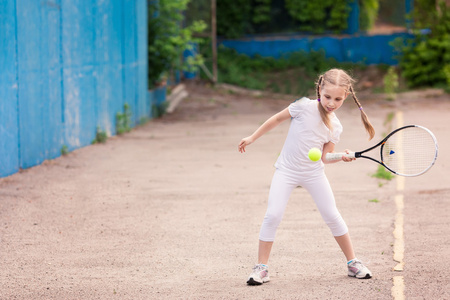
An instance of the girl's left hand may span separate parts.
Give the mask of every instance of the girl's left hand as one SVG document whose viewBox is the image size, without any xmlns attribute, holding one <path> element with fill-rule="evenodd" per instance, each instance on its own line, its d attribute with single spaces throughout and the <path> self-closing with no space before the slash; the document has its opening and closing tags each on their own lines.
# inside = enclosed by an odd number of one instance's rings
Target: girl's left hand
<svg viewBox="0 0 450 300">
<path fill-rule="evenodd" d="M 344 162 L 350 162 L 355 160 L 357 158 L 350 158 L 343 156 L 342 159 Z M 351 151 L 348 149 L 343 150 L 345 151 L 345 153 L 349 154 Z"/>
</svg>

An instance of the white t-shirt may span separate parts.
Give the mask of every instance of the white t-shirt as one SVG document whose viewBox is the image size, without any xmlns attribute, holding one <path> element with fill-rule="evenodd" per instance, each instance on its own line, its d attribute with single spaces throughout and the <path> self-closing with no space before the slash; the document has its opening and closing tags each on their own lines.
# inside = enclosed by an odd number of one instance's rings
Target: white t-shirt
<svg viewBox="0 0 450 300">
<path fill-rule="evenodd" d="M 323 169 L 324 166 L 322 161 L 313 162 L 308 157 L 308 153 L 311 148 L 316 147 L 322 151 L 324 144 L 330 142 L 338 144 L 343 128 L 340 122 L 333 112 L 330 116 L 333 131 L 330 131 L 322 121 L 318 107 L 318 101 L 309 99 L 304 97 L 292 103 L 288 108 L 291 116 L 291 122 L 287 137 L 280 155 L 275 165 L 276 168 L 295 171 L 313 171 Z"/>
</svg>

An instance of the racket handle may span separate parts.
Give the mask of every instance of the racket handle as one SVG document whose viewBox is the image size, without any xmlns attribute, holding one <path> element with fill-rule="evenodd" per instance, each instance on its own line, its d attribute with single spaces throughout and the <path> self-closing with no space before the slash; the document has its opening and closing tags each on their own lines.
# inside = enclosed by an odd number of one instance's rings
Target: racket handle
<svg viewBox="0 0 450 300">
<path fill-rule="evenodd" d="M 347 157 L 348 158 L 355 158 L 355 152 L 351 152 L 348 154 L 344 152 L 339 152 L 341 153 L 327 153 L 326 156 L 326 160 L 331 161 L 341 160 L 343 156 Z"/>
</svg>

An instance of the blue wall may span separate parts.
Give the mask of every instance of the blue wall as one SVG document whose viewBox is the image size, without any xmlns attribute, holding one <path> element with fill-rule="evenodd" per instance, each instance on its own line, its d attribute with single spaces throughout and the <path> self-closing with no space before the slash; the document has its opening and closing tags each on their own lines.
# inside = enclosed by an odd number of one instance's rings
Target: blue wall
<svg viewBox="0 0 450 300">
<path fill-rule="evenodd" d="M 133 113 L 134 125 L 143 117 L 150 117 L 147 88 L 147 0 L 59 0 L 47 1 L 25 0 L 0 0 L 0 77 L 0 177 L 15 173 L 21 168 L 27 168 L 60 156 L 63 145 L 71 150 L 91 144 L 95 137 L 97 127 L 111 135 L 115 135 L 115 115 L 122 111 L 125 103 L 129 104 Z"/>
<path fill-rule="evenodd" d="M 252 38 L 237 40 L 224 40 L 220 43 L 227 47 L 235 49 L 239 53 L 245 54 L 251 56 L 258 54 L 265 57 L 273 57 L 278 58 L 283 54 L 298 51 L 306 51 L 304 52 L 317 51 L 323 49 L 327 57 L 331 57 L 341 62 L 363 62 L 367 64 L 382 64 L 395 65 L 399 62 L 394 58 L 395 54 L 393 47 L 388 44 L 398 37 L 412 37 L 407 33 L 398 33 L 390 35 L 374 35 L 372 36 L 360 34 L 355 35 L 338 37 L 334 36 L 309 37 L 295 37 L 291 36 L 279 38 Z"/>
</svg>

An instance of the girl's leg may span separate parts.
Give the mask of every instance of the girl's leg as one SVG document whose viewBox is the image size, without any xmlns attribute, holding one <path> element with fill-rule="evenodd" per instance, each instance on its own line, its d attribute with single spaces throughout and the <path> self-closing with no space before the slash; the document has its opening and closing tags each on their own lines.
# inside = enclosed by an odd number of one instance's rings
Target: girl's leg
<svg viewBox="0 0 450 300">
<path fill-rule="evenodd" d="M 259 238 L 259 242 L 258 263 L 267 264 L 277 229 L 281 221 L 291 193 L 292 191 L 298 184 L 295 180 L 295 176 L 290 176 L 286 173 L 277 169 L 273 177 L 269 194 L 268 207 L 261 228 Z"/>
<path fill-rule="evenodd" d="M 348 262 L 349 261 L 355 259 L 355 255 L 352 243 L 348 231 L 347 233 L 341 236 L 335 236 L 335 239 L 339 245 L 345 256 Z"/>
<path fill-rule="evenodd" d="M 258 260 L 258 264 L 262 264 L 267 265 L 271 250 L 273 243 L 274 242 L 265 242 L 260 240 L 259 243 Z"/>
<path fill-rule="evenodd" d="M 348 231 L 348 229 L 345 223 L 336 207 L 334 197 L 328 181 L 325 175 L 317 177 L 310 180 L 306 180 L 304 187 L 308 189 L 314 199 L 319 210 L 323 218 L 331 230 L 336 240 L 344 254 L 348 262 L 347 264 L 348 270 L 348 276 L 363 279 L 367 279 L 372 277 L 372 274 L 369 269 L 362 264 L 362 262 L 355 258 L 353 247 Z"/>
<path fill-rule="evenodd" d="M 335 203 L 335 199 L 330 185 L 328 180 L 324 174 L 314 177 L 310 177 L 304 182 L 304 186 L 309 192 L 313 198 L 324 220 L 329 227 L 332 233 L 348 261 L 355 258 L 352 242 L 348 233 L 348 228 L 338 210 Z"/>
</svg>

